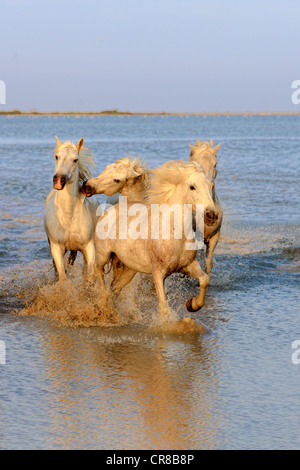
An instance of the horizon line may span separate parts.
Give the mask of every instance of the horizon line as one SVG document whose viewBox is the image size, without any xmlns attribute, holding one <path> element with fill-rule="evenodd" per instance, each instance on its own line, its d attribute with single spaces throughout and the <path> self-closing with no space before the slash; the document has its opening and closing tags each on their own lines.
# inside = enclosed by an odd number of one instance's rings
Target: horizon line
<svg viewBox="0 0 300 470">
<path fill-rule="evenodd" d="M 218 115 L 222 116 L 239 115 L 300 115 L 300 112 L 288 112 L 276 111 L 272 112 L 270 111 L 252 112 L 248 111 L 240 112 L 168 112 L 164 111 L 158 112 L 141 112 L 121 111 L 117 109 L 98 111 L 38 111 L 34 109 L 30 111 L 23 111 L 16 109 L 11 110 L 1 110 L 0 115 L 69 115 L 110 115 L 121 115 L 144 116 L 160 116 L 164 115 L 171 116 L 209 116 Z"/>
</svg>

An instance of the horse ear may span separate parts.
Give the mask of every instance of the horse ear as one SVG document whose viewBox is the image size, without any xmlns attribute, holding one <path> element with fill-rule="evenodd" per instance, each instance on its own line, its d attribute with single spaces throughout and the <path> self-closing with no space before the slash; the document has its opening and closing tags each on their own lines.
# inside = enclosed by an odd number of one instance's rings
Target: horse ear
<svg viewBox="0 0 300 470">
<path fill-rule="evenodd" d="M 129 173 L 130 178 L 136 178 L 145 174 L 145 170 L 143 168 L 136 166 L 138 167 L 135 167 L 131 168 L 130 172 Z"/>
<path fill-rule="evenodd" d="M 139 177 L 144 176 L 148 173 L 140 160 L 134 158 L 130 162 L 129 160 L 129 165 L 127 177 L 129 179 L 133 179 Z"/>
<path fill-rule="evenodd" d="M 201 143 L 199 139 L 197 139 L 197 144 L 200 145 Z"/>
<path fill-rule="evenodd" d="M 78 154 L 80 151 L 83 147 L 84 143 L 84 139 L 83 138 L 79 138 L 81 139 L 78 141 L 76 148 L 77 147 Z"/>
<path fill-rule="evenodd" d="M 220 143 L 217 145 L 216 146 L 214 149 L 216 152 L 220 149 L 221 143 Z"/>
<path fill-rule="evenodd" d="M 210 142 L 210 146 L 213 146 L 213 139 L 211 139 Z"/>
<path fill-rule="evenodd" d="M 131 169 L 133 170 L 130 172 L 130 178 L 136 178 L 140 176 L 141 176 L 142 173 L 141 173 L 135 169 Z"/>
<path fill-rule="evenodd" d="M 57 147 L 62 145 L 62 143 L 58 138 L 56 135 L 55 137 L 57 145 Z"/>
</svg>

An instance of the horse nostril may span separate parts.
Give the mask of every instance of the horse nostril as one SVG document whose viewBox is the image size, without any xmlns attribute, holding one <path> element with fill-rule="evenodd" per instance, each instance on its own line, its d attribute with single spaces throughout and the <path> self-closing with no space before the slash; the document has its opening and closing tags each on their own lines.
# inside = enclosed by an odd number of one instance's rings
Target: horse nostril
<svg viewBox="0 0 300 470">
<path fill-rule="evenodd" d="M 88 183 L 87 185 L 87 181 L 85 181 L 82 185 L 82 190 L 85 195 L 89 197 L 90 196 L 92 196 L 95 192 L 95 191 Z"/>
<path fill-rule="evenodd" d="M 53 184 L 55 187 L 55 189 L 63 189 L 67 182 L 67 176 L 60 176 L 59 174 L 55 174 L 53 178 Z"/>
<path fill-rule="evenodd" d="M 219 215 L 217 212 L 213 211 L 206 211 L 205 214 L 205 218 L 208 223 L 212 223 L 217 222 Z"/>
</svg>

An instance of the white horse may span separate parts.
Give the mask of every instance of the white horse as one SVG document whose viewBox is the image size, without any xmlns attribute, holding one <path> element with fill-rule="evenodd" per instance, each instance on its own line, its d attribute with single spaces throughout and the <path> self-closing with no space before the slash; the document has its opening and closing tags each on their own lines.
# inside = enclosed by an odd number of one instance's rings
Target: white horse
<svg viewBox="0 0 300 470">
<path fill-rule="evenodd" d="M 107 165 L 104 171 L 96 177 L 84 182 L 82 186 L 82 191 L 89 197 L 94 194 L 104 194 L 111 197 L 107 198 L 107 203 L 111 204 L 115 204 L 118 202 L 120 194 L 127 197 L 128 202 L 143 202 L 145 199 L 145 195 L 149 180 L 149 173 L 144 164 L 139 158 L 128 156 L 128 157 L 120 159 L 111 164 Z"/>
<path fill-rule="evenodd" d="M 216 191 L 215 184 L 215 180 L 217 176 L 217 153 L 220 148 L 220 143 L 214 147 L 212 138 L 210 142 L 205 141 L 200 142 L 198 138 L 196 145 L 189 145 L 191 149 L 189 161 L 197 161 L 203 168 L 207 176 L 213 184 L 212 194 L 215 207 L 216 207 L 219 214 L 218 222 L 214 225 L 207 225 L 205 222 L 204 233 L 204 239 L 207 249 L 206 253 L 205 268 L 206 273 L 210 275 L 213 265 L 213 253 L 220 237 L 220 232 L 223 216 L 223 211 L 218 197 Z"/>
<path fill-rule="evenodd" d="M 105 170 L 95 178 L 90 179 L 82 184 L 82 192 L 89 197 L 95 194 L 104 194 L 108 196 L 106 202 L 109 206 L 119 203 L 119 196 L 127 197 L 127 202 L 144 202 L 147 188 L 149 183 L 149 173 L 144 163 L 137 157 L 128 156 L 124 158 L 119 159 L 113 163 L 106 166 Z M 112 257 L 113 280 L 119 275 L 123 268 L 122 264 L 114 254 Z"/>
<path fill-rule="evenodd" d="M 45 206 L 44 221 L 45 229 L 49 242 L 54 264 L 60 280 L 63 280 L 66 276 L 64 260 L 64 256 L 67 251 L 71 251 L 70 262 L 74 262 L 78 251 L 82 252 L 86 265 L 88 278 L 92 279 L 96 263 L 96 256 L 94 236 L 97 219 L 98 202 L 94 200 L 87 200 L 86 196 L 81 192 L 81 185 L 91 174 L 90 167 L 94 165 L 92 152 L 83 147 L 84 141 L 82 137 L 76 145 L 68 141 L 63 143 L 56 137 L 56 147 L 54 151 L 55 165 L 55 171 L 53 179 L 53 189 L 48 195 Z"/>
<path fill-rule="evenodd" d="M 219 215 L 212 198 L 212 185 L 201 166 L 196 162 L 180 162 L 172 161 L 152 171 L 153 176 L 148 191 L 147 203 L 139 219 L 140 226 L 152 227 L 152 208 L 162 204 L 163 209 L 159 214 L 159 220 L 160 228 L 158 237 L 153 237 L 149 232 L 147 237 L 141 238 L 131 237 L 128 230 L 127 237 L 119 237 L 122 227 L 118 226 L 121 218 L 127 217 L 127 227 L 135 218 L 120 212 L 120 204 L 110 207 L 98 221 L 95 240 L 100 283 L 103 293 L 102 300 L 105 308 L 108 297 L 108 292 L 104 280 L 104 267 L 109 261 L 114 252 L 125 267 L 112 284 L 112 288 L 115 294 L 119 294 L 123 287 L 131 281 L 137 272 L 152 274 L 154 283 L 158 297 L 160 313 L 165 317 L 168 312 L 168 306 L 164 292 L 164 279 L 172 273 L 179 272 L 197 278 L 200 284 L 200 294 L 188 301 L 186 305 L 189 311 L 197 311 L 203 306 L 206 291 L 209 281 L 209 276 L 202 271 L 196 259 L 196 249 L 187 247 L 187 242 L 193 242 L 192 226 L 193 222 L 191 216 L 189 222 L 188 233 L 192 234 L 187 239 L 186 230 L 181 229 L 181 236 L 175 235 L 175 225 L 179 220 L 182 228 L 186 223 L 184 213 L 184 204 L 191 204 L 194 212 L 197 204 L 203 204 L 210 224 L 212 220 L 217 221 Z M 179 205 L 180 213 L 170 218 L 170 237 L 164 238 L 161 227 L 163 214 L 170 209 L 173 204 Z M 108 228 L 106 236 L 101 239 L 99 235 L 100 227 L 110 215 L 116 216 L 116 223 L 113 228 Z M 129 209 L 135 205 L 131 204 Z"/>
</svg>

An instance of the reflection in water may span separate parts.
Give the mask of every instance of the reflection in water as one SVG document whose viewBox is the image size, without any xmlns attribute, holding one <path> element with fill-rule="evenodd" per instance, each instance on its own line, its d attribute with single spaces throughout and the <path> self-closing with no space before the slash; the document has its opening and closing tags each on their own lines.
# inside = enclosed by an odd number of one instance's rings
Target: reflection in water
<svg viewBox="0 0 300 470">
<path fill-rule="evenodd" d="M 98 333 L 98 327 L 96 331 L 52 331 L 41 338 L 41 347 L 45 362 L 41 387 L 47 385 L 47 399 L 44 406 L 49 422 L 49 426 L 45 444 L 47 448 L 122 448 L 176 449 L 214 448 L 220 440 L 220 418 L 216 413 L 215 405 L 218 400 L 218 369 L 221 365 L 216 359 L 220 354 L 210 354 L 215 350 L 216 342 L 213 336 L 198 341 L 184 342 L 165 339 L 147 337 L 146 330 L 132 331 L 131 329 Z"/>
</svg>

